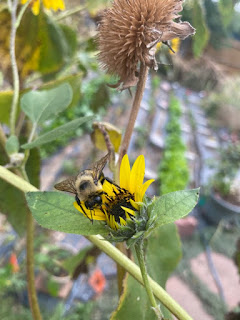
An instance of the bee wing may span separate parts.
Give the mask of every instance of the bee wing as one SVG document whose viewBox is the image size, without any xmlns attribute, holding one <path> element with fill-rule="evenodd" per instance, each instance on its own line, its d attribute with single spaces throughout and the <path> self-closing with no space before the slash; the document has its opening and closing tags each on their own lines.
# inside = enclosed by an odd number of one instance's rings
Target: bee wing
<svg viewBox="0 0 240 320">
<path fill-rule="evenodd" d="M 93 170 L 93 176 L 94 180 L 98 180 L 98 179 L 102 172 L 109 158 L 109 153 L 106 155 L 98 161 L 93 164 L 93 165 L 89 168 Z"/>
<path fill-rule="evenodd" d="M 64 191 L 76 194 L 76 186 L 75 188 L 76 177 L 71 177 L 61 182 L 54 185 L 54 188 L 58 189 L 56 190 Z"/>
</svg>

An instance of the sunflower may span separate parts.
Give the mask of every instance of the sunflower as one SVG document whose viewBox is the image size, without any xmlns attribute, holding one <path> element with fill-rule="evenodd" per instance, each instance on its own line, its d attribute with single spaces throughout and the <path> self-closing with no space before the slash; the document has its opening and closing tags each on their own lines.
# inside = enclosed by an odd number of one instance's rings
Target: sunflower
<svg viewBox="0 0 240 320">
<path fill-rule="evenodd" d="M 64 10 L 65 8 L 64 0 L 42 0 L 43 6 L 47 9 L 51 10 L 51 9 L 55 11 L 60 10 Z M 31 0 L 30 3 L 31 8 L 34 15 L 38 15 L 40 10 L 40 4 L 41 0 Z M 21 4 L 25 4 L 28 0 L 21 0 Z"/>
<path fill-rule="evenodd" d="M 74 204 L 75 208 L 91 220 L 98 220 L 105 221 L 110 228 L 116 231 L 122 226 L 126 226 L 129 221 L 130 223 L 140 210 L 146 190 L 154 180 L 152 179 L 143 183 L 145 170 L 145 160 L 143 155 L 140 155 L 136 160 L 131 170 L 128 157 L 126 154 L 122 160 L 120 168 L 120 182 L 119 186 L 112 182 L 106 179 L 103 184 L 102 191 L 103 191 L 101 207 L 97 207 L 92 210 L 87 209 L 83 201 L 81 204 L 81 208 L 75 201 Z"/>
</svg>

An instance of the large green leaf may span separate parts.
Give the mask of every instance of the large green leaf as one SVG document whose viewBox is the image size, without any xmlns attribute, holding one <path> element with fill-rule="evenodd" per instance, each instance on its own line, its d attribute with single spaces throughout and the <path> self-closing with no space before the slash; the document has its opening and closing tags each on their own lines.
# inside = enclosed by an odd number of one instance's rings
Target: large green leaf
<svg viewBox="0 0 240 320">
<path fill-rule="evenodd" d="M 24 149 L 30 149 L 41 145 L 49 142 L 54 141 L 61 137 L 65 135 L 67 135 L 73 131 L 74 131 L 82 124 L 93 119 L 95 117 L 91 116 L 86 116 L 69 122 L 64 125 L 60 126 L 55 129 L 40 136 L 36 138 L 33 142 L 24 144 L 21 147 Z"/>
<path fill-rule="evenodd" d="M 149 275 L 163 287 L 165 287 L 166 282 L 171 273 L 174 271 L 181 257 L 181 244 L 175 224 L 169 224 L 164 226 L 163 226 L 153 232 L 153 234 L 149 237 L 146 249 L 146 258 L 148 271 Z M 155 316 L 151 308 L 148 297 L 144 288 L 132 277 L 128 276 L 124 284 L 124 290 L 117 309 L 112 316 L 111 320 L 116 320 L 135 319 L 144 320 L 155 319 Z M 166 318 L 166 319 L 170 319 L 170 312 L 161 305 L 161 310 Z"/>
<path fill-rule="evenodd" d="M 72 88 L 73 96 L 72 101 L 69 106 L 69 107 L 73 106 L 77 104 L 79 100 L 81 95 L 81 90 L 80 92 L 82 77 L 82 72 L 79 73 L 74 75 L 73 75 L 61 78 L 59 78 L 56 80 L 48 82 L 42 85 L 40 89 L 41 90 L 53 89 L 60 85 L 64 83 L 69 83 Z M 0 92 L 0 122 L 3 123 L 9 124 L 9 119 L 10 113 L 13 94 L 13 91 L 2 91 L 4 92 Z M 26 93 L 30 91 L 30 89 L 25 89 L 20 91 L 20 99 Z M 20 109 L 20 105 L 19 103 L 18 110 Z"/>
<path fill-rule="evenodd" d="M 13 135 L 12 135 L 7 139 L 6 144 L 6 150 L 9 156 L 10 155 L 18 152 L 19 148 L 19 142 L 17 136 Z"/>
<path fill-rule="evenodd" d="M 193 52 L 195 57 L 199 57 L 202 53 L 208 42 L 209 36 L 209 32 L 206 23 L 205 14 L 201 1 L 197 0 L 194 0 L 193 7 L 193 25 L 195 29 L 196 27 L 196 33 L 193 38 Z"/>
<path fill-rule="evenodd" d="M 31 91 L 23 95 L 21 99 L 21 108 L 27 116 L 31 119 L 33 123 L 41 123 L 56 115 L 68 107 L 72 99 L 72 88 L 67 82 L 55 88 L 49 90 L 35 91 Z"/>
<path fill-rule="evenodd" d="M 152 204 L 148 206 L 148 210 L 149 220 L 147 224 L 147 228 L 149 228 L 148 235 L 151 231 L 151 229 L 159 227 L 159 226 L 173 222 L 187 215 L 195 206 L 198 200 L 199 192 L 199 188 L 195 189 L 187 190 L 173 192 L 163 195 L 158 198 L 152 202 Z"/>
<path fill-rule="evenodd" d="M 16 38 L 16 55 L 20 79 L 25 79 L 31 72 L 38 71 L 43 75 L 56 73 L 71 59 L 76 50 L 76 33 L 68 27 L 58 25 L 53 19 L 42 10 L 40 11 L 39 15 L 33 15 L 30 8 L 27 9 L 22 18 L 21 23 L 17 31 Z M 5 41 L 10 37 L 10 14 L 5 5 L 5 9 L 0 10 L 0 27 L 1 31 L 0 38 L 0 69 L 2 69 L 6 78 L 11 80 L 11 72 L 9 72 L 11 65 L 9 53 L 9 41 Z"/>
<path fill-rule="evenodd" d="M 43 84 L 41 88 L 42 89 L 51 89 L 55 88 L 60 85 L 64 83 L 66 83 L 70 84 L 71 88 L 72 88 L 73 96 L 72 100 L 69 106 L 69 107 L 74 106 L 77 104 L 80 99 L 81 95 L 81 85 L 83 74 L 84 73 L 80 72 L 78 73 L 73 75 L 67 76 L 61 78 L 55 79 L 54 80 Z"/>
<path fill-rule="evenodd" d="M 122 320 L 129 319 L 148 320 L 156 318 L 154 312 L 150 309 L 149 313 L 151 313 L 150 317 L 146 319 L 147 310 L 150 306 L 147 295 L 143 287 L 131 276 L 128 273 L 124 281 L 123 292 L 120 298 L 119 303 L 117 308 L 110 318 L 112 320 Z"/>
<path fill-rule="evenodd" d="M 76 210 L 73 205 L 74 199 L 70 196 L 60 192 L 30 192 L 26 194 L 26 198 L 30 209 L 34 217 L 39 224 L 43 227 L 48 229 L 70 233 L 86 235 L 97 235 L 95 234 L 107 235 L 108 233 L 107 228 L 101 223 L 95 220 L 93 223 Z"/>
</svg>

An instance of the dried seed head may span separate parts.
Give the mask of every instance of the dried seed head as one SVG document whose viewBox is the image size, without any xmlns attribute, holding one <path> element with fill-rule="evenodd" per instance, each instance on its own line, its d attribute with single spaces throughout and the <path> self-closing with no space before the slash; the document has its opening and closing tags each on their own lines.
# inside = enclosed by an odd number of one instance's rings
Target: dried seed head
<svg viewBox="0 0 240 320">
<path fill-rule="evenodd" d="M 187 22 L 177 22 L 172 20 L 180 17 L 178 13 L 182 10 L 182 4 L 183 0 L 114 0 L 112 7 L 104 12 L 102 20 L 99 26 L 98 43 L 100 52 L 99 59 L 103 67 L 108 73 L 118 75 L 120 79 L 116 87 L 122 84 L 122 90 L 135 85 L 138 81 L 138 64 L 141 62 L 151 68 L 157 70 L 158 67 L 155 58 L 156 43 L 160 42 L 164 42 L 177 37 L 184 39 L 188 36 L 195 33 L 195 29 Z"/>
</svg>

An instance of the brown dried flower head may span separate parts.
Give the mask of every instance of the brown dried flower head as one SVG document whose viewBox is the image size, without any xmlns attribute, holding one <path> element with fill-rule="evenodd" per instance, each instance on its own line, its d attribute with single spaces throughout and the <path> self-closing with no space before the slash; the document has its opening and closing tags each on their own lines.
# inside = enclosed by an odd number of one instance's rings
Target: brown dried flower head
<svg viewBox="0 0 240 320">
<path fill-rule="evenodd" d="M 100 52 L 99 59 L 103 67 L 108 73 L 118 75 L 120 79 L 116 87 L 121 85 L 121 89 L 125 89 L 135 85 L 138 81 L 138 67 L 140 62 L 157 71 L 158 67 L 155 57 L 156 44 L 159 42 L 166 42 L 177 37 L 184 40 L 186 37 L 195 33 L 195 29 L 187 22 L 173 21 L 180 18 L 179 13 L 182 9 L 182 4 L 183 0 L 115 0 L 111 8 L 108 8 L 104 13 L 99 27 L 98 42 Z"/>
</svg>

